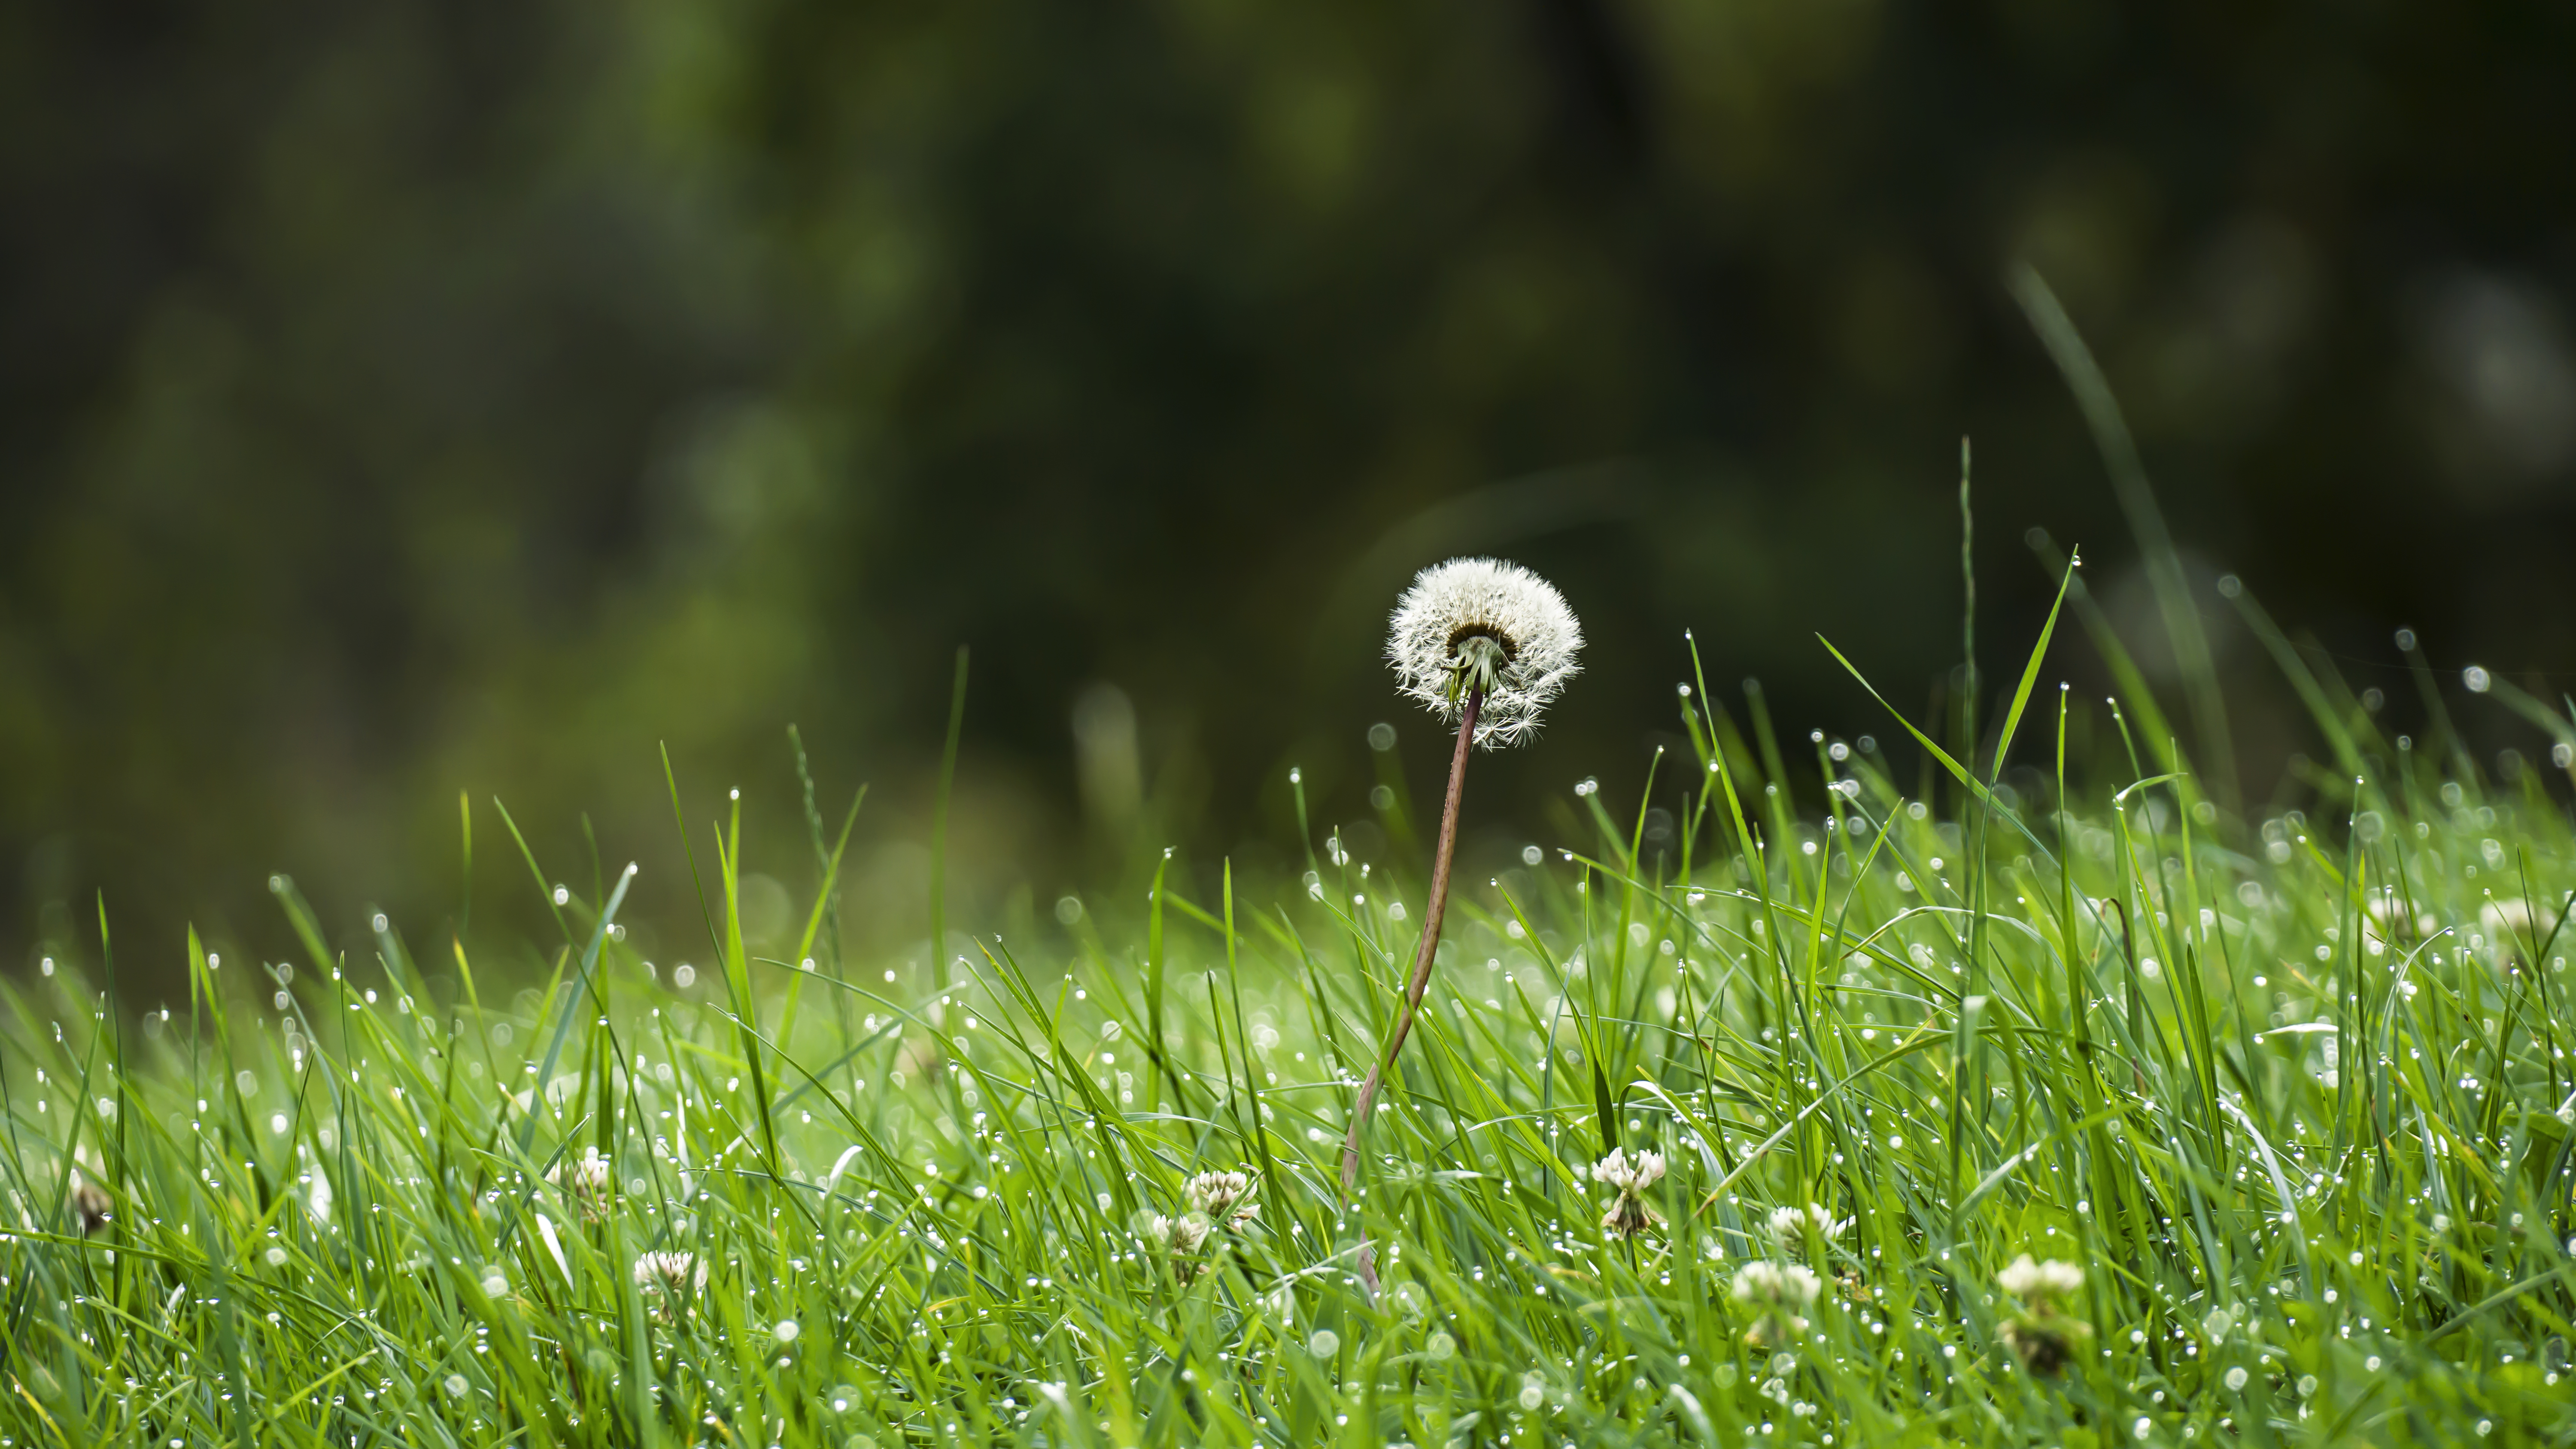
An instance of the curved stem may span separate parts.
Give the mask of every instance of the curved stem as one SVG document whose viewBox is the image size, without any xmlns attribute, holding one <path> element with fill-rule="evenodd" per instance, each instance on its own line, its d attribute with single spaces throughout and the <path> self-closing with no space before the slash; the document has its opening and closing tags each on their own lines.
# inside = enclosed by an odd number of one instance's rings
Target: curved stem
<svg viewBox="0 0 2576 1449">
<path fill-rule="evenodd" d="M 1470 691 L 1462 714 L 1445 797 L 1423 932 L 1402 1010 L 1381 1057 L 1362 1084 L 1346 1136 L 1341 1174 L 1342 1194 L 1346 1203 L 1353 1191 L 1360 1166 L 1361 1139 L 1383 1077 L 1393 1065 L 1408 1036 L 1431 973 L 1444 915 L 1463 788 L 1463 778 L 1473 741 L 1483 690 Z"/>
</svg>

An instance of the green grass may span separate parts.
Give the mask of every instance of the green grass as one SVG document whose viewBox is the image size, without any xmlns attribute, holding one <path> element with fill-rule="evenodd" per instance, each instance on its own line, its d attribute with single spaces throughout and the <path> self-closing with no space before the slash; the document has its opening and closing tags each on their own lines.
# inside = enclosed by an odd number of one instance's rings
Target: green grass
<svg viewBox="0 0 2576 1449">
<path fill-rule="evenodd" d="M 1336 1202 L 1343 1113 L 1390 1015 L 1420 909 L 1415 859 L 1360 860 L 1326 834 L 1315 878 L 1238 890 L 1218 862 L 1192 899 L 1177 867 L 1038 938 L 993 941 L 944 988 L 831 954 L 827 901 L 780 960 L 753 953 L 734 909 L 739 813 L 688 881 L 622 879 L 604 903 L 547 887 L 564 933 L 547 981 L 477 970 L 468 942 L 407 943 L 392 921 L 343 956 L 284 879 L 273 883 L 307 959 L 218 962 L 190 942 L 188 1008 L 135 1018 L 67 954 L 7 994 L 0 1444 L 774 1444 L 2052 1444 L 2569 1442 L 2570 1184 L 2563 907 L 2576 883 L 2576 837 L 2535 771 L 2490 785 L 2450 749 L 2404 749 L 2326 679 L 2307 684 L 2361 785 L 2319 776 L 2305 811 L 2238 818 L 2116 744 L 2121 725 L 2038 690 L 2005 782 L 1944 813 L 1901 790 L 1879 751 L 1820 740 L 1797 766 L 1682 691 L 1693 753 L 1576 797 L 1580 835 L 1461 888 L 1423 1018 L 1373 1125 L 1359 1199 Z M 1803 1331 L 1766 1344 L 1729 1285 L 1772 1247 L 1767 1214 L 1815 1202 L 1834 1223 L 1788 1249 L 1826 1282 Z M 2008 1350 L 2001 1270 L 2022 1252 L 2081 1265 L 2064 1372 L 2035 1377 Z M 613 913 L 648 887 L 662 909 L 705 910 L 715 963 L 685 990 L 624 945 Z M 1241 1168 L 1256 1181 L 1257 1218 L 1178 1256 L 1152 1230 L 1198 1171 Z M 1654 1229 L 1606 1238 L 1592 1164 L 1613 1146 L 1666 1155 Z M 2101 787 L 2060 789 L 2071 723 L 2122 762 Z M 75 1161 L 115 1193 L 110 1218 L 86 1234 L 71 1191 Z M 638 1288 L 645 1252 L 695 1254 L 669 1294 Z M 592 1151 L 610 1163 L 603 1197 L 566 1186 Z M 1374 1243 L 1378 1293 L 1358 1280 L 1361 1241 Z"/>
</svg>

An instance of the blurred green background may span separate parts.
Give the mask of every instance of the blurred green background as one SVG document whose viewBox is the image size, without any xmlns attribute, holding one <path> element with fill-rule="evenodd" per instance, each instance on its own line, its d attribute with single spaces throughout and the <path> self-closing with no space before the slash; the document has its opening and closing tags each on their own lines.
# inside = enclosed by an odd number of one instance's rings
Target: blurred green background
<svg viewBox="0 0 2576 1449">
<path fill-rule="evenodd" d="M 1547 737 L 1477 775 L 1468 808 L 1495 837 L 1545 838 L 1573 780 L 1597 773 L 1630 805 L 1696 628 L 1713 682 L 1762 676 L 1783 730 L 1892 731 L 1813 642 L 1824 630 L 1910 708 L 1928 701 L 1958 657 L 1957 438 L 1977 440 L 1982 631 L 1994 676 L 2025 646 L 2050 588 L 2022 535 L 2083 543 L 2095 591 L 2153 668 L 2163 649 L 2130 538 L 2075 409 L 2001 283 L 2011 262 L 2037 264 L 2104 358 L 2197 579 L 2227 571 L 2405 710 L 2393 628 L 2411 624 L 2444 671 L 2475 659 L 2555 696 L 2576 663 L 2576 375 L 2564 308 L 2576 281 L 2576 13 L 2557 5 L 1587 0 L 857 4 L 804 0 L 290 0 L 255 7 L 119 2 L 0 9 L 0 927 L 13 961 L 108 899 L 128 956 L 167 964 L 183 920 L 284 951 L 265 878 L 288 870 L 337 926 L 380 904 L 426 937 L 460 908 L 457 796 L 478 801 L 477 908 L 535 897 L 486 803 L 505 798 L 556 876 L 586 884 L 590 859 L 645 861 L 649 915 L 694 920 L 655 749 L 666 741 L 699 829 L 743 786 L 754 859 L 801 898 L 813 879 L 784 725 L 802 726 L 829 816 L 873 780 L 851 857 L 853 939 L 897 949 L 925 931 L 928 808 L 956 645 L 974 651 L 955 824 L 957 921 L 1004 926 L 1159 851 L 1293 855 L 1287 766 L 1304 765 L 1317 822 L 1370 817 L 1368 725 L 1391 720 L 1417 794 L 1442 763 L 1435 730 L 1397 704 L 1377 657 L 1384 611 L 1411 569 L 1458 551 L 1506 553 L 1561 583 L 1595 642 Z M 2308 737 L 2267 665 L 2205 586 L 2248 784 L 2259 797 Z M 2057 670 L 2099 693 L 2091 651 L 2071 644 Z"/>
</svg>

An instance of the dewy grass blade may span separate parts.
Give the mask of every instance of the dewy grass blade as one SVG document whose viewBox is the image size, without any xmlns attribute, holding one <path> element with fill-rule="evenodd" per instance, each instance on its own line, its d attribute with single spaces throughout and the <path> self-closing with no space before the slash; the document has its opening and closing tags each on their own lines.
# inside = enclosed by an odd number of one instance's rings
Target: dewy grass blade
<svg viewBox="0 0 2576 1449">
<path fill-rule="evenodd" d="M 2193 709 L 2196 752 L 2210 764 L 2221 798 L 2233 804 L 2237 793 L 2227 717 L 2211 651 L 2181 561 L 2116 398 L 2082 337 L 2041 275 L 2025 262 L 2010 271 L 2008 286 L 2072 391 L 2110 474 L 2118 501 L 2143 554 L 2161 617 L 2185 681 Z"/>
</svg>

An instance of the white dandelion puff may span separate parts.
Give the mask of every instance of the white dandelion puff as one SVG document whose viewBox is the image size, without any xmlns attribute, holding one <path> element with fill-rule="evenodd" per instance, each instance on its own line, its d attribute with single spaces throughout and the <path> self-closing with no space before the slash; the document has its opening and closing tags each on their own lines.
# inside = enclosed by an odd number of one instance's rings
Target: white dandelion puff
<svg viewBox="0 0 2576 1449">
<path fill-rule="evenodd" d="M 1583 643 L 1580 626 L 1559 591 L 1519 565 L 1487 558 L 1460 558 L 1423 570 L 1403 596 L 1392 616 L 1387 653 L 1404 693 L 1449 720 L 1459 719 L 1470 690 L 1482 691 L 1474 743 L 1488 749 L 1515 744 L 1537 730 L 1541 713 L 1578 669 L 1575 657 Z"/>
</svg>

